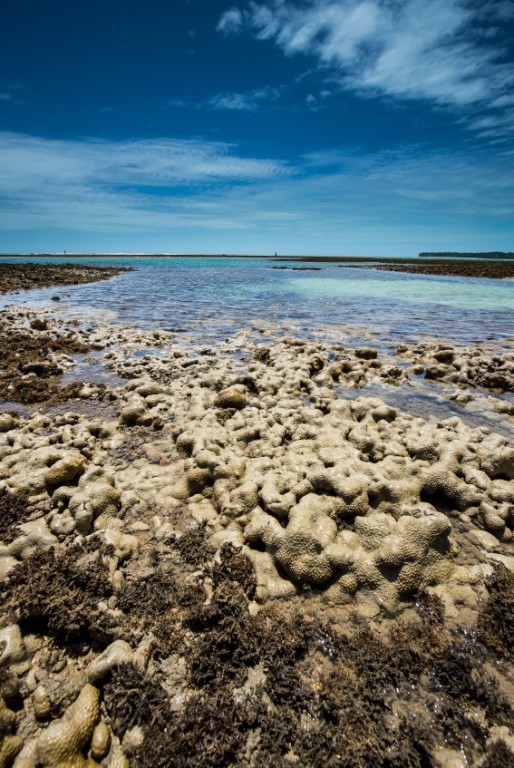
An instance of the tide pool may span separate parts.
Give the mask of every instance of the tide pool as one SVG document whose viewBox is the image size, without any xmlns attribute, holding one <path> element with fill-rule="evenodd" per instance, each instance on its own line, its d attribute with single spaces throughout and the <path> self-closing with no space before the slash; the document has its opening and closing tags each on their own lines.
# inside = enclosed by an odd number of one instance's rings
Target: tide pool
<svg viewBox="0 0 514 768">
<path fill-rule="evenodd" d="M 514 282 L 509 281 L 453 277 L 424 276 L 374 270 L 358 266 L 342 267 L 335 264 L 316 264 L 321 269 L 312 272 L 273 269 L 274 262 L 259 258 L 116 258 L 72 259 L 68 257 L 45 259 L 27 257 L 26 261 L 124 266 L 130 266 L 136 269 L 105 282 L 26 292 L 17 296 L 15 302 L 47 302 L 57 293 L 60 297 L 59 307 L 93 315 L 101 313 L 116 322 L 128 323 L 147 328 L 162 327 L 190 334 L 199 343 L 212 344 L 241 329 L 257 332 L 268 324 L 310 337 L 336 336 L 339 328 L 351 326 L 354 343 L 367 340 L 370 334 L 376 335 L 379 343 L 387 345 L 420 338 L 443 338 L 458 343 L 514 338 Z M 0 299 L 2 308 L 15 301 L 12 294 Z"/>
</svg>

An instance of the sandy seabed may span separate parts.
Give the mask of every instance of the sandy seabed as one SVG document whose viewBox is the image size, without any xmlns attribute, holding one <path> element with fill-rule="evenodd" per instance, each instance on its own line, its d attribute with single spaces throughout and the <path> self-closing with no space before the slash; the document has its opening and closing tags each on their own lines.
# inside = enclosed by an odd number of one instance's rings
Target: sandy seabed
<svg viewBox="0 0 514 768">
<path fill-rule="evenodd" d="M 514 344 L 456 347 L 442 340 L 399 346 L 391 356 L 370 347 L 346 345 L 344 328 L 338 329 L 337 340 L 317 343 L 263 323 L 259 339 L 242 329 L 215 349 L 195 347 L 175 334 L 76 320 L 50 308 L 36 310 L 14 305 L 0 313 L 0 687 L 0 768 L 248 766 L 375 768 L 509 768 L 514 765 L 514 449 L 513 434 Z M 358 392 L 375 382 L 408 392 L 422 376 L 476 419 L 415 415 Z M 498 428 L 476 422 L 482 408 Z"/>
</svg>

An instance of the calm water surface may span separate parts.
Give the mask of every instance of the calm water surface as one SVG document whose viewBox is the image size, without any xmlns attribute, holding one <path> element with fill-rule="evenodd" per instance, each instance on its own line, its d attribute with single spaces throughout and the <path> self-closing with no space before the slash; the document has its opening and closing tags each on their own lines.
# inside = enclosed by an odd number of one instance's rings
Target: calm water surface
<svg viewBox="0 0 514 768">
<path fill-rule="evenodd" d="M 319 271 L 272 270 L 275 262 L 259 259 L 170 257 L 165 259 L 144 258 L 75 260 L 81 264 L 132 266 L 137 270 L 105 282 L 25 292 L 16 296 L 16 302 L 48 302 L 55 293 L 61 297 L 60 308 L 83 311 L 84 317 L 107 312 L 114 322 L 129 323 L 148 328 L 158 327 L 193 335 L 198 343 L 213 343 L 236 331 L 248 328 L 256 332 L 270 324 L 314 338 L 336 337 L 340 326 L 351 326 L 351 341 L 369 343 L 369 333 L 376 335 L 376 343 L 386 347 L 421 338 L 442 338 L 461 343 L 489 340 L 501 341 L 514 338 L 514 281 L 413 275 L 318 263 Z M 26 259 L 54 264 L 74 261 L 69 258 L 56 259 Z M 0 297 L 0 307 L 13 303 L 13 295 Z"/>
</svg>

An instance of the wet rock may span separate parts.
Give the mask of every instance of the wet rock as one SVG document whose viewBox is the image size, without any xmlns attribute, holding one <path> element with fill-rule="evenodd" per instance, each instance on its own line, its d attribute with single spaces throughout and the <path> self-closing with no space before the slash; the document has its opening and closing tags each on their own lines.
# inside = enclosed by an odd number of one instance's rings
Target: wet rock
<svg viewBox="0 0 514 768">
<path fill-rule="evenodd" d="M 425 370 L 425 378 L 429 380 L 443 380 L 448 372 L 448 367 L 441 365 L 428 365 Z"/>
<path fill-rule="evenodd" d="M 455 355 L 455 351 L 451 348 L 440 349 L 435 351 L 432 356 L 440 363 L 449 364 L 453 362 Z"/>
<path fill-rule="evenodd" d="M 357 358 L 364 360 L 373 360 L 378 357 L 378 353 L 376 349 L 371 348 L 367 347 L 362 347 L 364 348 L 359 348 L 355 350 L 355 354 Z"/>
</svg>

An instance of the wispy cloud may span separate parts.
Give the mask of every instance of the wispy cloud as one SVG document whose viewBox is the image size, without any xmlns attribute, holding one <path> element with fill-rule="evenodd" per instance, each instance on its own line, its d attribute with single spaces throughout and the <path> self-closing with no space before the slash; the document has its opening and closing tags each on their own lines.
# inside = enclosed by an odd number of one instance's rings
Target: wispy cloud
<svg viewBox="0 0 514 768">
<path fill-rule="evenodd" d="M 221 251 L 229 239 L 239 251 L 265 251 L 394 253 L 410 234 L 409 254 L 425 248 L 467 248 L 482 249 L 507 248 L 514 230 L 514 157 L 476 152 L 473 157 L 447 152 L 428 151 L 414 145 L 401 150 L 363 154 L 362 149 L 317 152 L 297 158 L 288 165 L 275 160 L 242 157 L 233 146 L 201 140 L 191 141 L 165 139 L 158 141 L 51 140 L 25 135 L 0 132 L 0 243 L 6 244 L 10 232 L 23 232 L 24 242 L 37 243 L 37 232 L 99 233 L 117 237 L 122 249 L 130 248 L 132 234 L 153 243 L 155 236 L 180 238 L 184 248 L 193 250 L 200 241 L 205 248 L 211 234 Z"/>
<path fill-rule="evenodd" d="M 136 228 L 152 226 L 168 226 L 174 218 L 185 226 L 203 217 L 209 219 L 209 226 L 216 226 L 205 206 L 206 198 L 216 189 L 243 187 L 248 184 L 287 176 L 291 171 L 284 163 L 270 159 L 257 159 L 236 154 L 232 146 L 219 142 L 168 139 L 123 141 L 87 140 L 53 140 L 21 134 L 0 133 L 0 191 L 1 229 L 29 226 L 79 227 L 98 230 L 121 226 Z M 217 207 L 216 213 L 221 221 L 226 218 Z"/>
<path fill-rule="evenodd" d="M 275 101 L 279 98 L 282 89 L 269 86 L 264 87 L 242 92 L 228 92 L 216 94 L 210 98 L 206 100 L 198 102 L 194 102 L 182 99 L 174 99 L 169 101 L 169 106 L 179 108 L 186 107 L 201 110 L 254 112 L 260 109 L 267 103 Z"/>
<path fill-rule="evenodd" d="M 217 29 L 227 35 L 249 30 L 259 40 L 272 40 L 289 56 L 300 54 L 313 56 L 336 76 L 340 88 L 355 90 L 365 96 L 384 96 L 406 99 L 423 99 L 435 104 L 459 108 L 479 107 L 502 111 L 514 84 L 514 64 L 507 61 L 505 45 L 501 35 L 501 24 L 514 18 L 513 3 L 497 0 L 481 3 L 470 0 L 336 0 L 306 0 L 299 2 L 284 0 L 269 0 L 265 2 L 251 2 L 243 8 L 231 8 L 222 15 Z"/>
<path fill-rule="evenodd" d="M 237 32 L 243 24 L 243 13 L 237 8 L 232 8 L 232 9 L 225 11 L 220 20 L 218 26 L 218 30 L 225 33 Z"/>
<path fill-rule="evenodd" d="M 262 107 L 265 103 L 277 100 L 281 92 L 280 88 L 264 87 L 241 93 L 232 93 L 215 95 L 206 103 L 214 109 L 242 111 L 255 111 Z"/>
<path fill-rule="evenodd" d="M 0 101 L 6 101 L 11 100 L 12 97 L 11 94 L 7 93 L 0 93 Z"/>
<path fill-rule="evenodd" d="M 55 140 L 14 133 L 0 133 L 0 164 L 2 168 L 0 183 L 4 191 L 7 186 L 17 189 L 49 180 L 87 184 L 92 180 L 112 186 L 117 184 L 155 186 L 194 185 L 224 180 L 243 182 L 288 173 L 287 167 L 279 161 L 254 159 L 235 154 L 231 145 L 220 142 L 168 139 L 120 141 L 96 140 Z"/>
</svg>

